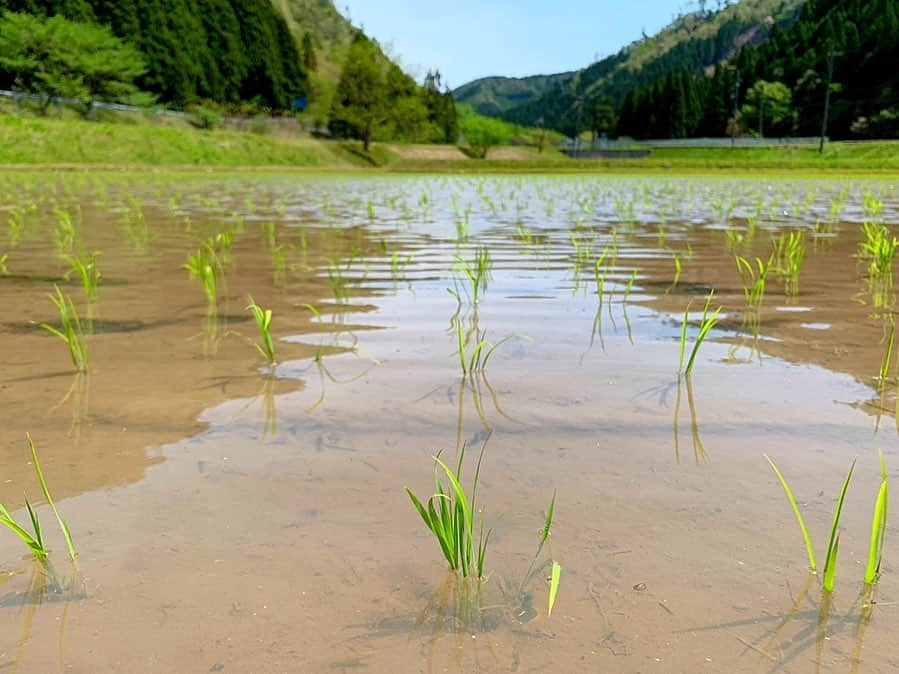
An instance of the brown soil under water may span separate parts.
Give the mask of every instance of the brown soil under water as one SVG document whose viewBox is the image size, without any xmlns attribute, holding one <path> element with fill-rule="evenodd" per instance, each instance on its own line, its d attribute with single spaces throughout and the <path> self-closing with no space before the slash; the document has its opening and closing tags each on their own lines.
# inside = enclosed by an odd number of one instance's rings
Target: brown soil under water
<svg viewBox="0 0 899 674">
<path fill-rule="evenodd" d="M 0 181 L 5 216 L 24 223 L 0 242 L 10 274 L 0 277 L 0 466 L 0 498 L 24 522 L 22 493 L 39 494 L 23 437 L 33 434 L 51 490 L 71 528 L 80 555 L 74 568 L 47 506 L 40 507 L 54 571 L 50 579 L 11 532 L 0 535 L 0 670 L 28 672 L 383 672 L 502 671 L 724 672 L 893 671 L 898 667 L 899 533 L 891 522 L 874 607 L 861 596 L 873 504 L 879 483 L 878 448 L 884 449 L 893 482 L 898 472 L 895 386 L 876 387 L 893 292 L 872 293 L 857 251 L 864 205 L 880 199 L 886 224 L 899 221 L 894 185 L 878 183 L 652 178 L 444 178 L 150 177 L 111 174 L 91 176 L 7 176 Z M 430 495 L 433 453 L 471 446 L 463 482 L 470 485 L 476 449 L 488 437 L 478 498 L 492 527 L 485 582 L 457 584 L 402 488 Z M 72 375 L 65 345 L 32 323 L 51 320 L 54 281 L 84 309 L 84 294 L 59 257 L 58 212 L 72 214 L 78 234 L 72 251 L 102 251 L 88 375 Z M 746 319 L 743 290 L 723 222 L 744 233 L 740 255 L 768 257 L 773 233 L 803 230 L 806 253 L 795 298 L 772 273 L 756 331 Z M 768 452 L 791 481 L 822 559 L 838 487 L 853 457 L 859 458 L 843 514 L 836 592 L 830 600 L 807 573 L 803 542 L 786 499 L 762 454 Z M 215 320 L 209 318 L 202 291 L 182 267 L 188 254 L 220 231 L 234 232 Z M 690 299 L 695 320 L 711 287 L 725 310 L 688 380 L 676 375 L 681 316 Z M 555 489 L 559 497 L 546 554 L 564 567 L 557 605 L 547 617 L 547 566 L 520 588 L 538 544 L 545 509 Z M 460 381 L 455 324 L 507 341 L 492 355 L 485 373 Z M 245 309 L 247 293 L 272 310 L 279 366 L 269 374 L 254 349 L 255 327 Z M 495 269 L 477 309 L 467 300 L 455 256 L 470 260 L 477 245 L 489 247 Z M 606 249 L 604 293 L 600 304 L 593 265 Z M 635 268 L 639 276 L 625 301 L 625 286 Z M 456 280 L 462 304 L 445 291 Z M 675 255 L 683 267 L 675 286 Z"/>
</svg>

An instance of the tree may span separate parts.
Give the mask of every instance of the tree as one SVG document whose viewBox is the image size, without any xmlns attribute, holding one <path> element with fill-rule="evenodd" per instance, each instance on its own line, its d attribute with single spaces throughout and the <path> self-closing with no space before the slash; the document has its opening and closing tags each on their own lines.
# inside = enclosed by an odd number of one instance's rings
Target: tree
<svg viewBox="0 0 899 674">
<path fill-rule="evenodd" d="M 757 123 L 759 136 L 764 137 L 766 122 L 772 131 L 789 132 L 790 128 L 785 128 L 784 123 L 792 118 L 792 95 L 790 89 L 781 82 L 770 82 L 763 80 L 758 80 L 747 92 L 747 103 L 742 108 L 743 118 L 747 124 Z"/>
<path fill-rule="evenodd" d="M 388 104 L 386 92 L 386 75 L 381 64 L 383 57 L 375 44 L 360 31 L 355 36 L 349 48 L 345 63 L 339 80 L 331 111 L 329 126 L 335 135 L 350 135 L 360 138 L 363 142 L 364 151 L 368 152 L 375 127 L 383 122 L 387 116 Z"/>
<path fill-rule="evenodd" d="M 93 24 L 70 21 L 58 15 L 48 18 L 19 13 L 5 12 L 0 20 L 0 68 L 10 74 L 18 87 L 41 96 L 41 111 L 45 112 L 55 97 L 63 97 L 84 100 L 86 113 L 92 109 L 94 100 L 98 98 L 121 100 L 138 91 L 133 80 L 144 72 L 145 64 L 140 52 L 111 33 L 108 28 Z"/>
<path fill-rule="evenodd" d="M 303 34 L 301 45 L 301 56 L 303 64 L 307 72 L 314 72 L 317 68 L 317 57 L 314 43 L 312 35 L 308 31 Z"/>
<path fill-rule="evenodd" d="M 459 120 L 459 128 L 474 157 L 485 159 L 491 147 L 508 143 L 514 134 L 514 127 L 506 122 L 478 115 L 469 109 L 462 114 Z"/>
</svg>

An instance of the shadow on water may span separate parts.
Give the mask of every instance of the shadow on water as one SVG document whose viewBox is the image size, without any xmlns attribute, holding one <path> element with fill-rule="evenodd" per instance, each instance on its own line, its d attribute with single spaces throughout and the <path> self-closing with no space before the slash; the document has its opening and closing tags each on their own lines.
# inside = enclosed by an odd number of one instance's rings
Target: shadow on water
<svg viewBox="0 0 899 674">
<path fill-rule="evenodd" d="M 819 576 L 810 573 L 798 595 L 793 596 L 789 583 L 787 587 L 790 593 L 791 605 L 782 616 L 775 615 L 734 621 L 708 626 L 695 626 L 679 631 L 683 633 L 718 631 L 728 632 L 745 647 L 744 654 L 751 650 L 759 656 L 755 669 L 772 673 L 782 671 L 791 663 L 814 648 L 814 663 L 816 673 L 822 670 L 827 643 L 835 636 L 850 634 L 855 626 L 853 637 L 854 645 L 850 656 L 851 672 L 855 674 L 859 670 L 865 632 L 873 617 L 874 608 L 877 604 L 874 598 L 874 586 L 866 584 L 851 606 L 843 612 L 837 609 L 833 594 L 821 590 L 821 596 L 817 603 L 810 597 Z M 737 633 L 737 629 L 767 624 L 774 625 L 760 636 L 751 640 Z"/>
<path fill-rule="evenodd" d="M 45 604 L 62 605 L 62 614 L 59 619 L 58 645 L 60 668 L 63 662 L 63 651 L 69 603 L 88 598 L 83 579 L 75 563 L 71 565 L 71 573 L 67 576 L 61 576 L 49 561 L 40 561 L 34 560 L 31 566 L 27 588 L 21 591 L 12 591 L 0 597 L 0 609 L 17 607 L 22 618 L 22 629 L 12 661 L 0 663 L 0 670 L 9 667 L 14 672 L 18 670 L 27 645 L 30 641 L 34 619 L 39 607 Z M 12 575 L 0 582 L 0 586 L 12 581 L 16 575 Z"/>
</svg>

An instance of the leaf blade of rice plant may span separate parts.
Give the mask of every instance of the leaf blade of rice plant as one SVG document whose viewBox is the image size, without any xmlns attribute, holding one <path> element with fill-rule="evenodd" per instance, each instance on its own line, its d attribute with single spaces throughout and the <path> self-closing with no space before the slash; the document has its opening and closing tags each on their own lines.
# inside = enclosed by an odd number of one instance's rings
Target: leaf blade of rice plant
<svg viewBox="0 0 899 674">
<path fill-rule="evenodd" d="M 809 534 L 800 510 L 792 491 L 785 478 L 768 455 L 764 455 L 771 466 L 778 478 L 786 494 L 794 513 L 800 528 L 806 547 L 810 569 L 814 573 L 818 572 L 812 544 Z"/>
<path fill-rule="evenodd" d="M 836 567 L 839 548 L 840 537 L 839 532 L 835 538 L 825 566 L 823 584 L 825 592 L 832 593 L 834 588 Z"/>
<path fill-rule="evenodd" d="M 3 512 L 6 514 L 0 515 L 0 523 L 18 535 L 21 540 L 26 544 L 39 559 L 45 559 L 46 553 L 42 546 L 34 539 L 34 537 L 25 530 L 12 519 L 4 508 Z"/>
<path fill-rule="evenodd" d="M 871 537 L 868 560 L 865 576 L 865 583 L 871 584 L 876 581 L 882 557 L 882 549 L 881 545 L 885 527 L 885 507 L 887 492 L 887 484 L 884 480 L 881 484 L 875 503 L 874 514 L 872 518 L 872 526 Z"/>
<path fill-rule="evenodd" d="M 45 547 L 42 538 L 41 529 L 39 519 L 26 496 L 24 499 L 27 512 L 32 523 L 32 526 L 35 533 L 34 538 L 40 547 L 45 550 Z"/>
<path fill-rule="evenodd" d="M 680 342 L 680 348 L 678 372 L 679 373 L 683 372 L 684 361 L 686 345 L 686 335 L 689 317 L 689 312 L 692 302 L 692 300 L 687 306 L 684 313 L 681 329 Z"/>
<path fill-rule="evenodd" d="M 35 447 L 30 435 L 26 435 L 32 457 L 33 464 L 42 490 L 45 498 L 48 504 L 51 508 L 57 520 L 66 541 L 71 559 L 74 560 L 77 556 L 70 531 L 66 523 L 59 512 L 51 496 L 42 472 L 38 459 Z"/>
<path fill-rule="evenodd" d="M 555 489 L 546 515 L 544 526 L 541 532 L 541 543 L 545 542 L 549 536 L 552 524 L 556 499 L 556 491 Z"/>
<path fill-rule="evenodd" d="M 551 616 L 556 599 L 559 586 L 561 573 L 561 567 L 558 562 L 553 561 L 550 583 L 548 605 L 548 617 Z"/>
<path fill-rule="evenodd" d="M 828 586 L 827 581 L 828 574 L 831 577 L 830 590 L 827 591 L 832 591 L 833 585 L 833 577 L 835 573 L 835 568 L 839 542 L 839 535 L 838 531 L 839 523 L 847 489 L 857 461 L 854 460 L 842 485 L 840 493 L 833 518 L 827 556 L 824 569 L 825 581 L 825 590 Z"/>
</svg>

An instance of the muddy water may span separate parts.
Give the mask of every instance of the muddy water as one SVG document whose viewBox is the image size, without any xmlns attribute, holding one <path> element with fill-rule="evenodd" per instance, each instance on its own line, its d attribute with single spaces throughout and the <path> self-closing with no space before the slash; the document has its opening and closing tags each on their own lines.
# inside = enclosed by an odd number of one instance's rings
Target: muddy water
<svg viewBox="0 0 899 674">
<path fill-rule="evenodd" d="M 867 280 L 867 262 L 856 258 L 863 220 L 899 224 L 899 195 L 890 181 L 663 178 L 339 178 L 158 175 L 34 176 L 3 176 L 0 250 L 9 273 L 0 277 L 0 467 L 0 498 L 23 523 L 22 494 L 39 495 L 23 436 L 33 435 L 49 484 L 72 530 L 79 556 L 72 566 L 47 506 L 40 507 L 53 573 L 32 561 L 15 535 L 0 531 L 0 668 L 24 672 L 274 672 L 613 671 L 617 672 L 894 671 L 898 666 L 899 530 L 889 525 L 883 571 L 872 605 L 861 588 L 882 447 L 893 482 L 898 474 L 895 385 L 877 381 L 894 302 L 891 287 Z M 493 531 L 481 588 L 455 582 L 402 488 L 430 495 L 432 455 L 471 446 L 463 482 L 470 483 L 476 450 L 487 439 L 478 500 Z M 54 319 L 48 295 L 57 283 L 86 315 L 85 295 L 60 254 L 96 252 L 102 277 L 92 315 L 89 373 L 74 376 L 64 343 L 33 324 Z M 836 592 L 828 599 L 808 572 L 802 538 L 763 453 L 771 455 L 793 484 L 822 561 L 833 505 L 849 463 L 859 458 L 844 508 Z M 733 255 L 767 258 L 781 232 L 802 232 L 805 252 L 795 294 L 786 294 L 787 280 L 772 271 L 757 320 L 748 312 Z M 233 235 L 213 317 L 198 283 L 182 268 L 189 254 L 223 231 Z M 723 310 L 688 379 L 677 377 L 681 318 L 691 301 L 690 341 L 710 289 Z M 456 349 L 459 322 L 465 335 L 502 340 L 483 373 L 462 379 Z M 273 310 L 278 366 L 271 372 L 259 361 L 246 295 Z M 470 261 L 481 245 L 489 249 L 493 270 L 478 304 L 471 302 L 457 257 Z M 528 575 L 552 492 L 558 493 L 552 535 Z M 547 617 L 549 559 L 564 568 L 555 610 Z M 74 236 L 58 225 L 70 218 Z"/>
</svg>

